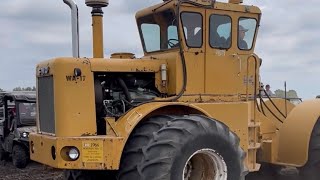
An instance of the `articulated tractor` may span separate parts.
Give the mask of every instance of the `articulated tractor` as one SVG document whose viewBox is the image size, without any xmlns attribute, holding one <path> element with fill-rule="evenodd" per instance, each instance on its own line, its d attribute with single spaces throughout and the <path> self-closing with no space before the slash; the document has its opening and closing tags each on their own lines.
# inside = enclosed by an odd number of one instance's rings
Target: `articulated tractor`
<svg viewBox="0 0 320 180">
<path fill-rule="evenodd" d="M 141 10 L 136 13 L 136 21 L 144 55 L 137 58 L 135 54 L 128 52 L 115 52 L 108 58 L 104 58 L 103 31 L 103 9 L 109 5 L 109 0 L 85 0 L 86 5 L 92 9 L 93 58 L 80 57 L 79 49 L 78 8 L 74 0 L 63 0 L 71 9 L 72 23 L 73 57 L 58 57 L 40 62 L 36 67 L 37 89 L 37 132 L 30 134 L 30 155 L 32 160 L 59 169 L 63 169 L 65 178 L 69 180 L 90 179 L 145 180 L 235 180 L 244 179 L 249 173 L 260 171 L 264 165 L 280 167 L 292 166 L 298 169 L 300 174 L 307 179 L 320 179 L 320 108 L 320 100 L 316 99 L 302 102 L 296 105 L 282 98 L 261 97 L 263 90 L 260 86 L 262 59 L 254 52 L 262 15 L 259 7 L 243 4 L 242 0 L 230 0 L 226 3 L 212 0 L 164 0 L 153 6 Z M 119 38 L 127 29 L 119 29 Z"/>
</svg>

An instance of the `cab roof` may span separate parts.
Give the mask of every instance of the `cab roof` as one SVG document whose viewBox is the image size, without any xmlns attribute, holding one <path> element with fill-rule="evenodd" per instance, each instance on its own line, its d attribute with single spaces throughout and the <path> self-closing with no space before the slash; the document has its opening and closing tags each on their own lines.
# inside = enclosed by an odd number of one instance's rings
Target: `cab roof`
<svg viewBox="0 0 320 180">
<path fill-rule="evenodd" d="M 227 11 L 240 12 L 255 14 L 261 14 L 261 9 L 260 11 L 259 7 L 251 5 L 238 4 L 223 2 L 214 2 L 214 6 L 209 8 L 208 6 L 205 8 L 214 9 L 215 9 Z M 169 8 L 170 7 L 174 8 L 177 4 L 179 1 L 188 2 L 188 1 L 192 2 L 194 0 L 168 0 L 163 2 L 147 8 L 141 10 L 136 13 L 136 18 L 142 17 L 148 14 L 154 13 L 156 10 L 165 9 Z M 182 3 L 182 6 L 187 7 L 196 7 L 203 8 L 204 6 L 193 4 L 186 3 Z"/>
<path fill-rule="evenodd" d="M 1 101 L 5 98 L 13 98 L 13 100 L 20 101 L 25 101 L 36 102 L 36 92 L 34 91 L 14 91 L 10 92 L 0 92 L 0 97 Z"/>
</svg>

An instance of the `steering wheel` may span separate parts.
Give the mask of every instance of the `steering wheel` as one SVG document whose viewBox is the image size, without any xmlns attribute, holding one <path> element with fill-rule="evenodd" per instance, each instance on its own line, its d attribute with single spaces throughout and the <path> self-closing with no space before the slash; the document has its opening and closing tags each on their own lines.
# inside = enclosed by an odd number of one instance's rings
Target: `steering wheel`
<svg viewBox="0 0 320 180">
<path fill-rule="evenodd" d="M 178 43 L 179 45 L 179 40 L 177 39 L 168 39 L 168 41 L 167 42 L 170 47 L 170 48 L 177 47 Z M 176 41 L 176 43 L 175 43 L 171 41 Z"/>
</svg>

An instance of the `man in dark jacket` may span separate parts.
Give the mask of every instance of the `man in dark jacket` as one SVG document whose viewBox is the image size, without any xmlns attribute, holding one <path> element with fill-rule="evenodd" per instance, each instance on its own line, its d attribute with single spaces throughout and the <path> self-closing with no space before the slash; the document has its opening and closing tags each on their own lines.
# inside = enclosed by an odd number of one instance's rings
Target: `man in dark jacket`
<svg viewBox="0 0 320 180">
<path fill-rule="evenodd" d="M 243 26 L 239 25 L 239 31 L 238 40 L 238 44 L 239 48 L 243 50 L 247 50 L 248 48 L 247 42 L 244 40 L 245 34 L 248 30 L 249 29 L 245 29 Z"/>
</svg>

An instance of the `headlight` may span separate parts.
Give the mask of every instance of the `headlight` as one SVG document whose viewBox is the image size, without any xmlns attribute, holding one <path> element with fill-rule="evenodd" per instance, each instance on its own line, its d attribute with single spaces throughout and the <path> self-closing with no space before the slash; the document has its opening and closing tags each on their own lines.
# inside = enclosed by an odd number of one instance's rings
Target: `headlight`
<svg viewBox="0 0 320 180">
<path fill-rule="evenodd" d="M 24 138 L 28 138 L 29 134 L 30 133 L 24 132 L 23 132 L 21 136 Z"/>
<path fill-rule="evenodd" d="M 76 148 L 74 147 L 70 149 L 68 155 L 70 159 L 74 160 L 78 159 L 79 155 L 79 150 Z"/>
</svg>

